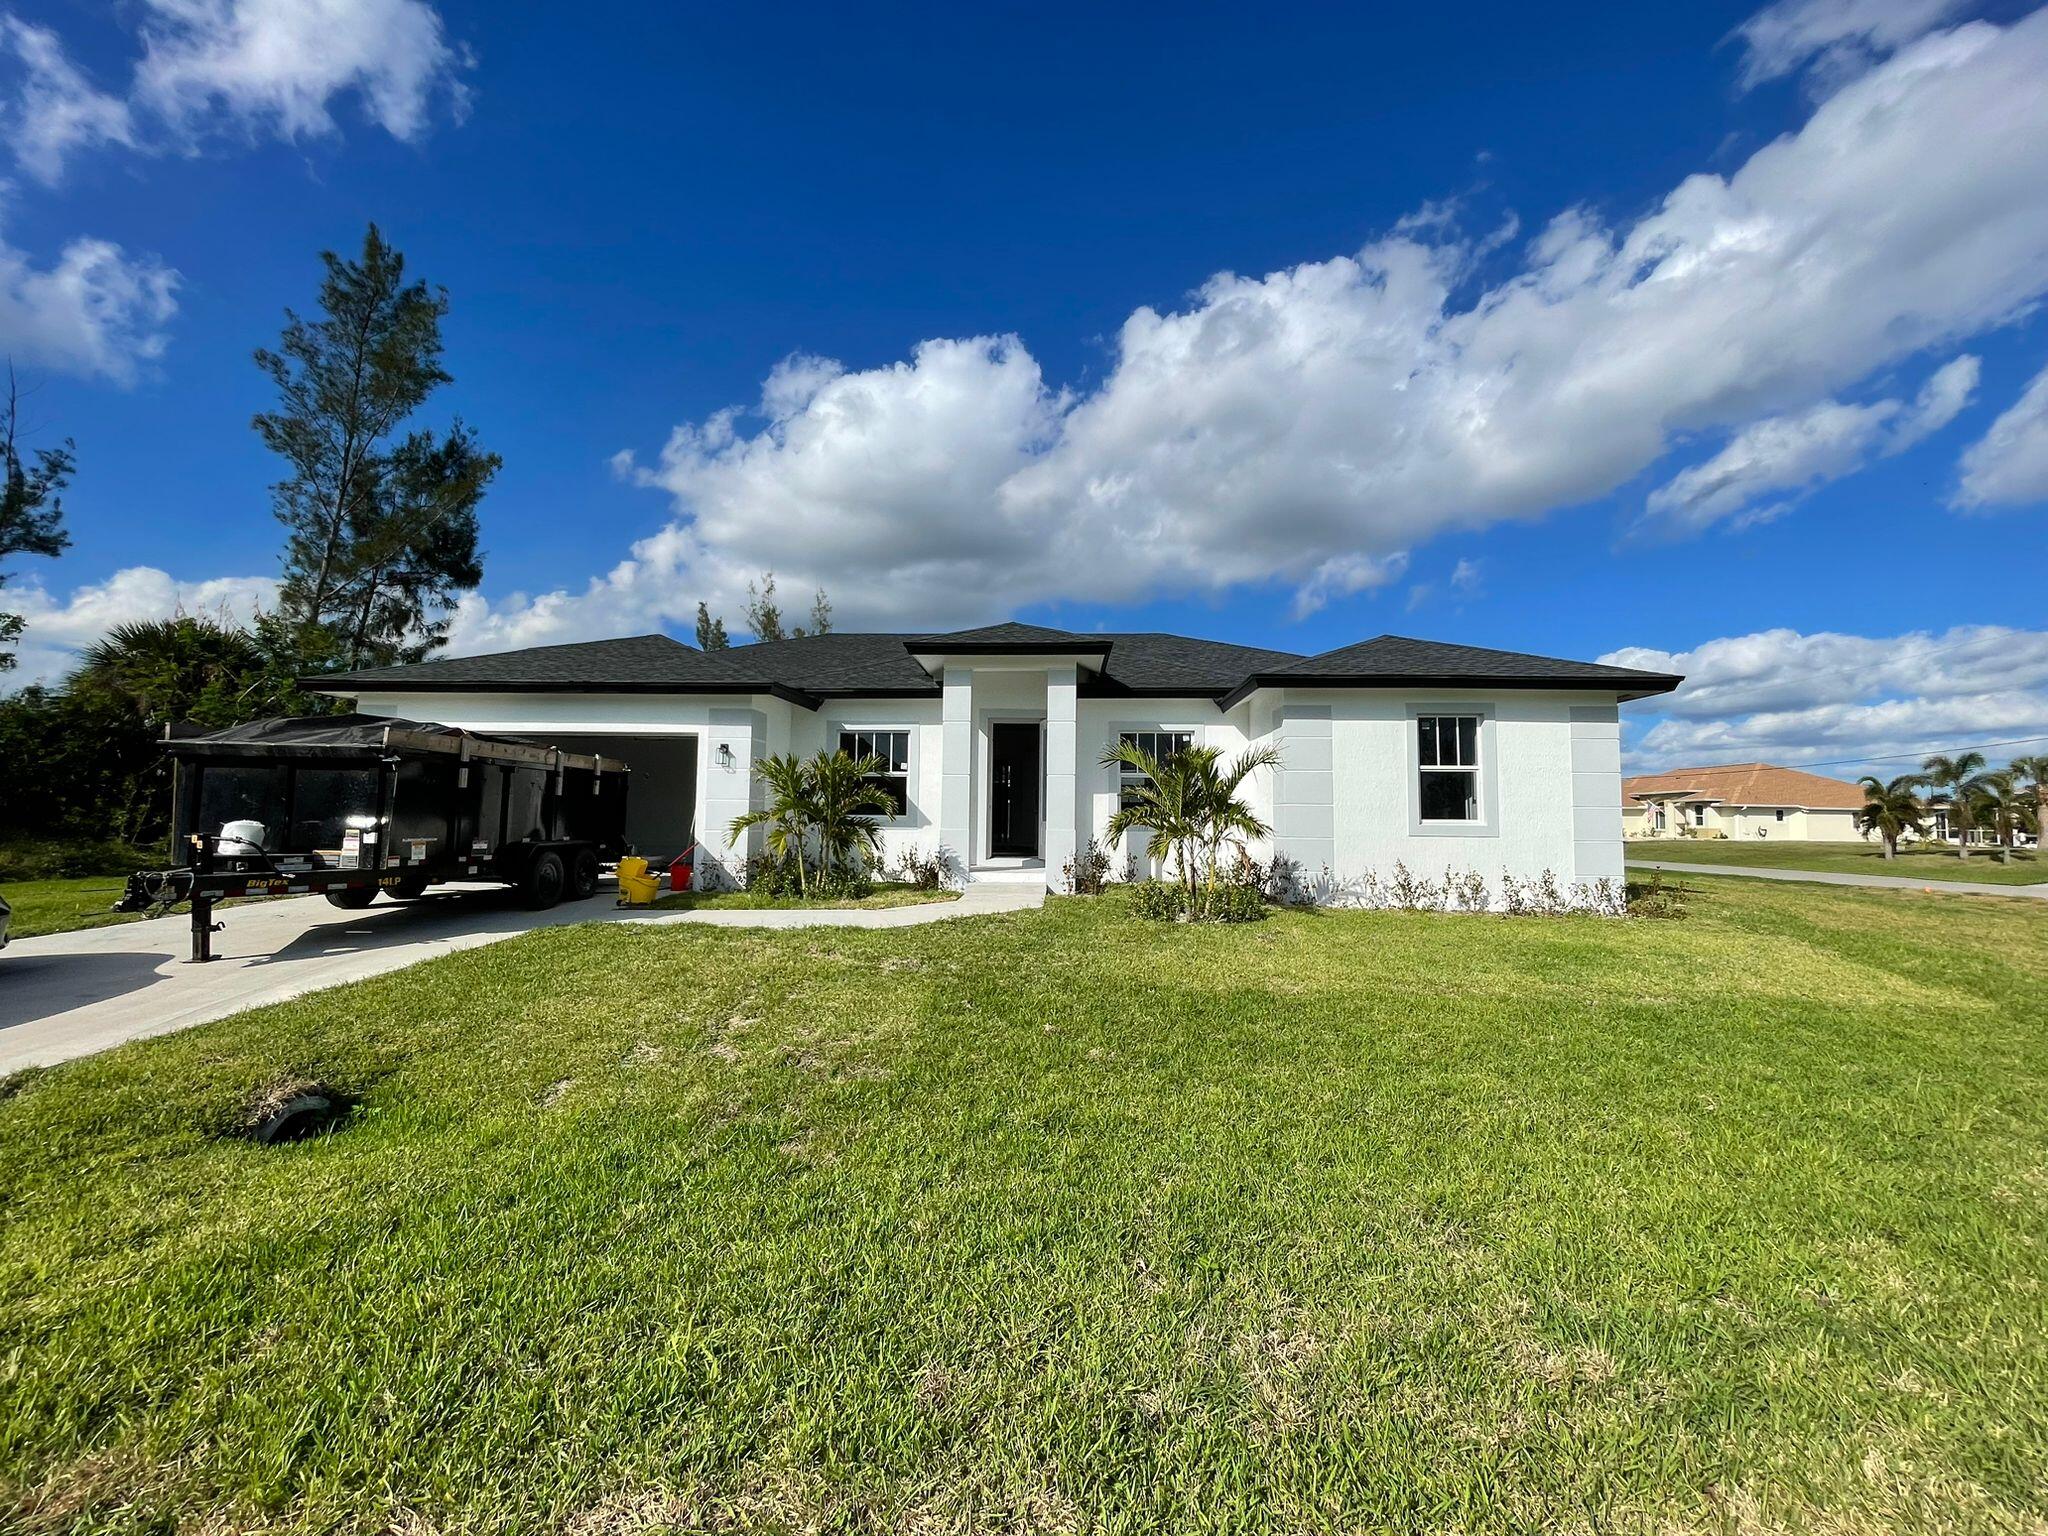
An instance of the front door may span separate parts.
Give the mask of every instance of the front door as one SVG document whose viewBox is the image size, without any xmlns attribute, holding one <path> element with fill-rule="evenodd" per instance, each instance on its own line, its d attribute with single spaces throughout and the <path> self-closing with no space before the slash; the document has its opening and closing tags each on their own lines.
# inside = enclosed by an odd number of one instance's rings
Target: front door
<svg viewBox="0 0 2048 1536">
<path fill-rule="evenodd" d="M 1036 722 L 998 723 L 991 726 L 989 851 L 992 857 L 1038 857 L 1039 853 L 1040 725 Z"/>
</svg>

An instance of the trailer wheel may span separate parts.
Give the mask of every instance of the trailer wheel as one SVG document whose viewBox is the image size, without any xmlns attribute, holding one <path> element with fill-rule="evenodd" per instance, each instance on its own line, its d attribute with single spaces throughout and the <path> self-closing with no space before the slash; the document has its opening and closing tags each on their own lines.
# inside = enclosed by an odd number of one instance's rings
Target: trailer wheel
<svg viewBox="0 0 2048 1536">
<path fill-rule="evenodd" d="M 574 900 L 587 900 L 597 892 L 600 876 L 600 862 L 594 850 L 586 848 L 578 851 L 573 857 L 569 874 L 569 897 Z"/>
<path fill-rule="evenodd" d="M 429 882 L 425 875 L 407 876 L 398 884 L 390 888 L 387 893 L 393 900 L 406 901 L 418 900 L 424 893 Z"/>
<path fill-rule="evenodd" d="M 377 893 L 375 887 L 343 887 L 325 891 L 325 898 L 331 905 L 348 910 L 360 910 L 371 904 Z"/>
<path fill-rule="evenodd" d="M 551 851 L 539 854 L 529 866 L 521 886 L 526 905 L 533 910 L 552 908 L 561 901 L 567 881 L 567 872 L 560 854 Z"/>
</svg>

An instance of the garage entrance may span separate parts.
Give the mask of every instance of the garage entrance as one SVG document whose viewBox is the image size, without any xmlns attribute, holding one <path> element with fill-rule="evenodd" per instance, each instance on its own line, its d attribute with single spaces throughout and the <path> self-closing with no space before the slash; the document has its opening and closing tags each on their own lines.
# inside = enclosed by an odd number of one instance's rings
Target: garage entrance
<svg viewBox="0 0 2048 1536">
<path fill-rule="evenodd" d="M 642 736 L 611 734 L 559 735 L 551 731 L 544 736 L 547 744 L 571 751 L 602 754 L 625 761 L 631 767 L 631 787 L 627 803 L 624 838 L 638 854 L 661 866 L 670 862 L 694 842 L 699 739 L 694 735 Z"/>
</svg>

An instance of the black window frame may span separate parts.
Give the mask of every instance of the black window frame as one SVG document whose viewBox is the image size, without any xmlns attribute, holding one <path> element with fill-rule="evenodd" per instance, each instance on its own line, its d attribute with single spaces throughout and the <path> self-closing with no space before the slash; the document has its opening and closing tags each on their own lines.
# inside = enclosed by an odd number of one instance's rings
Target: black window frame
<svg viewBox="0 0 2048 1536">
<path fill-rule="evenodd" d="M 1195 733 L 1192 728 L 1145 727 L 1117 728 L 1117 746 L 1136 745 L 1146 751 L 1163 767 L 1175 757 L 1193 747 Z M 1117 766 L 1117 787 L 1119 809 L 1130 808 L 1134 791 L 1149 783 L 1149 776 L 1128 764 L 1119 762 Z M 1172 743 L 1162 755 L 1161 742 Z"/>
<path fill-rule="evenodd" d="M 868 756 L 880 758 L 884 765 L 884 772 L 865 776 L 864 781 L 881 787 L 890 796 L 894 809 L 886 819 L 893 821 L 905 818 L 910 810 L 908 791 L 911 756 L 911 730 L 906 727 L 847 725 L 838 730 L 838 750 L 857 761 Z M 886 751 L 877 748 L 886 739 Z"/>
</svg>

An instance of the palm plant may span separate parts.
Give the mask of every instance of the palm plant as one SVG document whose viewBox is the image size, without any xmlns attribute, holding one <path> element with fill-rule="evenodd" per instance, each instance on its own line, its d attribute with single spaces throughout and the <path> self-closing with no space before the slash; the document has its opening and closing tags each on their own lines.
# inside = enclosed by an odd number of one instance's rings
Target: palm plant
<svg viewBox="0 0 2048 1536">
<path fill-rule="evenodd" d="M 1867 834 L 1875 832 L 1881 840 L 1884 858 L 1895 858 L 1900 839 L 1906 831 L 1925 834 L 1924 807 L 1917 792 L 1922 781 L 1919 775 L 1897 776 L 1888 782 L 1868 774 L 1859 781 L 1866 801 L 1856 818 L 1858 827 Z"/>
<path fill-rule="evenodd" d="M 1224 848 L 1234 846 L 1241 855 L 1246 841 L 1267 837 L 1271 830 L 1237 795 L 1244 782 L 1256 769 L 1279 766 L 1279 749 L 1269 745 L 1246 750 L 1226 766 L 1215 748 L 1205 748 L 1193 766 L 1199 785 L 1199 819 L 1208 897 L 1213 902 Z"/>
<path fill-rule="evenodd" d="M 1987 761 L 1981 752 L 1971 751 L 1958 754 L 1929 756 L 1923 763 L 1921 776 L 1924 782 L 1947 795 L 1950 805 L 1949 820 L 1957 835 L 1959 858 L 1968 859 L 1968 834 L 1976 819 L 1984 794 L 1982 777 Z"/>
<path fill-rule="evenodd" d="M 808 895 L 806 868 L 811 833 L 819 818 L 812 767 L 792 753 L 766 757 L 756 764 L 755 773 L 766 792 L 766 804 L 733 819 L 729 835 L 736 844 L 752 826 L 766 827 L 765 841 L 772 854 L 787 867 L 793 864 L 800 894 Z"/>
<path fill-rule="evenodd" d="M 1190 913 L 1203 916 L 1212 905 L 1225 849 L 1269 835 L 1270 829 L 1237 794 L 1256 769 L 1279 766 L 1280 754 L 1271 745 L 1248 750 L 1226 765 L 1217 747 L 1191 747 L 1162 761 L 1131 743 L 1119 743 L 1103 753 L 1103 765 L 1128 768 L 1144 776 L 1143 782 L 1127 790 L 1128 799 L 1112 817 L 1105 836 L 1113 844 L 1133 827 L 1145 827 L 1151 834 L 1146 852 L 1155 859 L 1174 858 L 1177 880 L 1187 892 Z"/>
<path fill-rule="evenodd" d="M 2013 758 L 2008 770 L 2030 782 L 2030 800 L 2037 843 L 2037 857 L 2042 851 L 2042 843 L 2048 843 L 2048 753 Z"/>
<path fill-rule="evenodd" d="M 1141 827 L 1150 831 L 1147 856 L 1164 862 L 1170 855 L 1175 861 L 1176 879 L 1185 889 L 1192 905 L 1196 890 L 1195 850 L 1203 839 L 1201 816 L 1202 780 L 1193 765 L 1198 753 L 1214 754 L 1214 749 L 1192 748 L 1161 759 L 1130 742 L 1120 742 L 1104 751 L 1102 766 L 1125 768 L 1143 776 L 1142 782 L 1125 790 L 1126 798 L 1108 824 L 1104 838 L 1114 846 L 1130 829 Z"/>
<path fill-rule="evenodd" d="M 880 759 L 872 755 L 856 759 L 839 750 L 828 754 L 821 752 L 808 764 L 813 820 L 812 826 L 824 874 L 833 874 L 855 855 L 873 858 L 880 852 L 879 815 L 894 811 L 894 801 L 886 790 L 871 780 L 884 769 Z"/>
<path fill-rule="evenodd" d="M 2000 862 L 2010 865 L 2016 834 L 2036 829 L 2038 823 L 2031 791 L 2026 788 L 2022 775 L 2009 770 L 1982 775 L 1981 817 L 1998 841 Z"/>
</svg>

